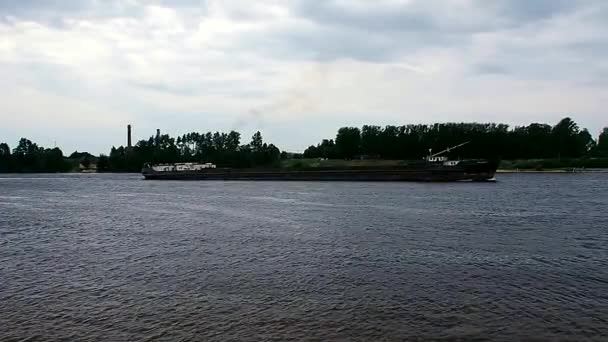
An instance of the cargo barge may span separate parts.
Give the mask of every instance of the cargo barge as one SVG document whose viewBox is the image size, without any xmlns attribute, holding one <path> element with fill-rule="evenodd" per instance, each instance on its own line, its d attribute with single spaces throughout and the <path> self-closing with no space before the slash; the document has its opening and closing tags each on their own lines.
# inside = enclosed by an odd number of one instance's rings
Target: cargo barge
<svg viewBox="0 0 608 342">
<path fill-rule="evenodd" d="M 148 180 L 223 180 L 278 181 L 403 181 L 426 182 L 479 181 L 493 181 L 499 162 L 486 160 L 451 160 L 440 155 L 452 149 L 448 149 L 439 153 L 430 155 L 423 160 L 404 163 L 402 166 L 386 167 L 303 168 L 297 169 L 265 168 L 219 168 L 210 163 L 201 164 L 193 163 L 162 164 L 156 165 L 146 164 L 142 170 L 143 177 Z"/>
</svg>

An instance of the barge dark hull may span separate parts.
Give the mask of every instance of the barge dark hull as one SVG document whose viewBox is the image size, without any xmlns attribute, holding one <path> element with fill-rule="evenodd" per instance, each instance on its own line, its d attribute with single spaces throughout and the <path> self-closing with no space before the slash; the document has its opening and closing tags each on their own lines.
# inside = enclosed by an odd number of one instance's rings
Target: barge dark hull
<svg viewBox="0 0 608 342">
<path fill-rule="evenodd" d="M 272 169 L 231 169 L 225 168 L 209 169 L 198 171 L 155 171 L 150 168 L 143 168 L 142 173 L 146 180 L 228 180 L 251 181 L 396 181 L 429 182 L 480 181 L 490 181 L 495 177 L 497 163 L 486 161 L 465 162 L 457 166 L 430 165 L 406 167 L 384 168 L 320 169 L 296 170 Z"/>
</svg>

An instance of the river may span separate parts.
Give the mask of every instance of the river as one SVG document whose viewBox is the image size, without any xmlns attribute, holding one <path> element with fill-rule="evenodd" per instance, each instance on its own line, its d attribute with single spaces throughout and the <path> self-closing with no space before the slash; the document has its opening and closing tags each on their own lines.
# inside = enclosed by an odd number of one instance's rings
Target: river
<svg viewBox="0 0 608 342">
<path fill-rule="evenodd" d="M 246 341 L 279 340 L 363 341 L 428 339 L 503 340 L 605 340 L 608 336 L 608 174 L 499 174 L 497 183 L 450 183 L 204 182 L 143 181 L 139 175 L 0 175 L 0 341 Z"/>
</svg>

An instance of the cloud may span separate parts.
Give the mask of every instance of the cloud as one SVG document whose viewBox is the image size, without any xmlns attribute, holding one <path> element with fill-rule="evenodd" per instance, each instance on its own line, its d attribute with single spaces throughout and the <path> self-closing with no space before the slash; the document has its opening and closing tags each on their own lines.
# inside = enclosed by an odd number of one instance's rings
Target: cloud
<svg viewBox="0 0 608 342">
<path fill-rule="evenodd" d="M 583 6 L 593 2 L 582 0 L 537 0 L 533 1 L 523 0 L 496 0 L 492 1 L 476 0 L 474 5 L 483 7 L 492 11 L 498 18 L 505 19 L 510 23 L 517 25 L 524 23 L 548 19 L 556 16 L 575 11 Z"/>
<path fill-rule="evenodd" d="M 11 104 L 0 111 L 2 138 L 13 142 L 26 131 L 36 141 L 36 126 L 59 131 L 65 126 L 76 132 L 63 142 L 59 133 L 58 144 L 69 150 L 76 148 L 104 152 L 109 146 L 123 144 L 123 126 L 129 121 L 143 136 L 157 128 L 176 133 L 197 130 L 243 129 L 245 137 L 257 129 L 264 129 L 265 138 L 288 150 L 301 150 L 341 125 L 480 120 L 523 124 L 533 121 L 556 122 L 561 116 L 570 115 L 594 132 L 607 123 L 601 117 L 605 100 L 605 76 L 608 72 L 608 5 L 600 0 L 577 1 L 469 0 L 329 0 L 325 1 L 233 0 L 146 0 L 0 1 L 0 86 L 10 90 L 0 94 L 0 101 Z M 91 142 L 91 126 L 105 127 L 115 133 Z M 317 127 L 306 135 L 283 132 L 296 126 Z"/>
</svg>

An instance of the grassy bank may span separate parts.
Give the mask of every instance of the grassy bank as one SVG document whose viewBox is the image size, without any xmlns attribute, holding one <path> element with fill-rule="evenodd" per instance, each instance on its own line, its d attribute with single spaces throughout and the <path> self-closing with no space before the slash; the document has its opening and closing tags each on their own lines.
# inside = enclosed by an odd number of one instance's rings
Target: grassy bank
<svg viewBox="0 0 608 342">
<path fill-rule="evenodd" d="M 500 163 L 499 169 L 504 170 L 520 170 L 543 171 L 573 169 L 595 169 L 608 168 L 608 158 L 582 158 L 580 159 L 542 159 L 520 160 L 505 160 Z M 314 158 L 310 159 L 295 159 L 283 160 L 280 164 L 282 168 L 333 168 L 372 167 L 393 167 L 405 165 L 406 161 L 396 160 L 352 160 L 330 159 L 319 159 Z"/>
<path fill-rule="evenodd" d="M 499 167 L 502 170 L 529 170 L 542 171 L 549 170 L 572 169 L 599 169 L 608 168 L 608 158 L 582 158 L 580 159 L 542 159 L 518 160 L 502 161 Z"/>
<path fill-rule="evenodd" d="M 364 167 L 393 167 L 403 165 L 405 161 L 395 160 L 353 160 L 331 159 L 325 159 L 311 158 L 309 159 L 290 159 L 281 161 L 280 167 L 285 168 L 291 168 L 296 169 L 301 168 L 305 169 L 312 168 L 341 168 Z"/>
</svg>

